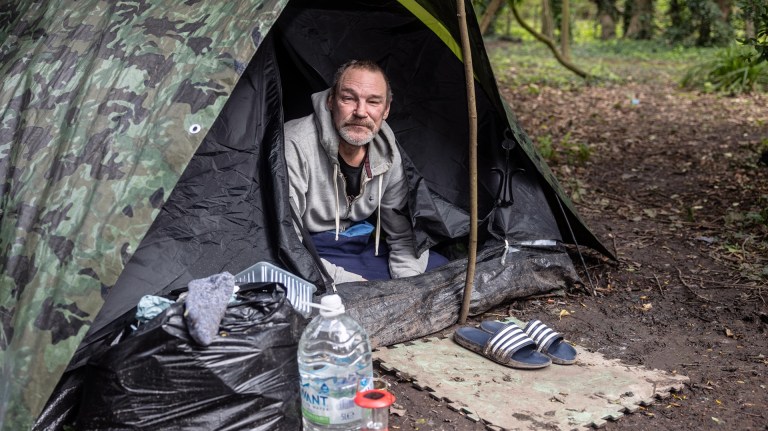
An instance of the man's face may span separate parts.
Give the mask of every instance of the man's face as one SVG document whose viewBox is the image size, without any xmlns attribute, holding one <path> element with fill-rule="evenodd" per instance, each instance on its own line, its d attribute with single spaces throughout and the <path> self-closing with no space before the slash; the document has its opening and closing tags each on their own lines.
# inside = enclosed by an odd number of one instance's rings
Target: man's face
<svg viewBox="0 0 768 431">
<path fill-rule="evenodd" d="M 387 88 L 385 80 L 381 73 L 360 69 L 351 68 L 344 72 L 339 82 L 338 89 L 334 97 L 329 98 L 328 103 L 336 129 L 344 141 L 355 146 L 362 146 L 371 142 L 380 129 L 383 120 L 387 118 L 389 111 L 389 102 L 387 98 Z"/>
</svg>

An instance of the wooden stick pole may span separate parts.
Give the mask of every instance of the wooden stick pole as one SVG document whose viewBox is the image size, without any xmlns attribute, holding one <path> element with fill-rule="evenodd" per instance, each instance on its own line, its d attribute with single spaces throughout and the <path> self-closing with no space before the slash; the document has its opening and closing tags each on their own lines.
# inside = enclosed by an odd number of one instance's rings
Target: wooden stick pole
<svg viewBox="0 0 768 431">
<path fill-rule="evenodd" d="M 467 319 L 474 282 L 477 253 L 477 207 L 478 203 L 477 182 L 477 114 L 474 81 L 474 77 L 465 6 L 465 0 L 457 0 L 458 15 L 460 29 L 462 53 L 465 70 L 467 97 L 467 102 L 469 117 L 469 149 L 470 189 L 470 230 L 468 252 L 468 262 L 465 285 L 459 323 L 464 324 Z"/>
</svg>

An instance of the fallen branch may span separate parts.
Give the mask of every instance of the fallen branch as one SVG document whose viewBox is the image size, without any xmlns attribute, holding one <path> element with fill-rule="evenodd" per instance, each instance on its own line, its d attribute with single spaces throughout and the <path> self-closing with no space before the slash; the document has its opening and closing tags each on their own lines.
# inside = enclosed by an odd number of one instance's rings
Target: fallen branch
<svg viewBox="0 0 768 431">
<path fill-rule="evenodd" d="M 521 26 L 538 40 L 547 45 L 559 63 L 580 77 L 586 80 L 593 80 L 597 77 L 595 77 L 582 70 L 572 63 L 566 60 L 557 49 L 554 42 L 549 38 L 539 33 L 523 20 L 518 11 L 514 0 L 509 0 L 508 3 L 516 20 Z"/>
<path fill-rule="evenodd" d="M 654 272 L 653 276 L 659 289 L 661 296 L 664 297 L 664 291 L 655 273 Z"/>
<path fill-rule="evenodd" d="M 707 280 L 707 284 L 715 284 L 721 287 L 725 288 L 748 289 L 760 289 L 759 285 L 731 283 L 720 282 L 715 280 Z M 704 283 L 704 280 L 700 278 L 695 279 L 700 283 Z"/>
<path fill-rule="evenodd" d="M 480 30 L 483 35 L 487 32 L 491 24 L 503 1 L 504 0 L 492 0 L 486 9 L 480 21 Z"/>
<path fill-rule="evenodd" d="M 709 299 L 700 295 L 696 292 L 693 289 L 685 280 L 680 269 L 677 267 L 675 267 L 677 270 L 679 278 L 681 282 L 688 290 L 691 293 L 698 298 L 706 302 L 713 302 L 717 303 L 717 302 Z"/>
</svg>

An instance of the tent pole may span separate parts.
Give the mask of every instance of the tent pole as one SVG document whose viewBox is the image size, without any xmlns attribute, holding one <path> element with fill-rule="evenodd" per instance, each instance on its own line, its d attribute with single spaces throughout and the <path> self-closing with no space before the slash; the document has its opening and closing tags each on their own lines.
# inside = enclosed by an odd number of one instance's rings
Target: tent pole
<svg viewBox="0 0 768 431">
<path fill-rule="evenodd" d="M 466 81 L 468 110 L 469 114 L 469 158 L 470 180 L 470 228 L 467 272 L 459 323 L 464 324 L 467 318 L 474 281 L 477 253 L 477 208 L 478 204 L 477 183 L 477 114 L 474 83 L 474 77 L 465 6 L 465 0 L 457 0 L 457 5 L 461 39 L 461 45 Z"/>
</svg>

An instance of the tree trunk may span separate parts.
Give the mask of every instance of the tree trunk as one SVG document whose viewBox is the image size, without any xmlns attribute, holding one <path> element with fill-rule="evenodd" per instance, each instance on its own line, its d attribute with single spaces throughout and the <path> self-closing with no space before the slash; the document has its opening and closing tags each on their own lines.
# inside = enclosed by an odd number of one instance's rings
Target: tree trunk
<svg viewBox="0 0 768 431">
<path fill-rule="evenodd" d="M 542 10 L 541 33 L 549 39 L 554 39 L 554 21 L 552 9 L 551 0 L 542 0 Z"/>
<path fill-rule="evenodd" d="M 571 58 L 570 37 L 570 21 L 569 0 L 562 0 L 561 23 L 560 35 L 561 53 L 564 59 L 570 62 Z"/>
<path fill-rule="evenodd" d="M 708 46 L 712 44 L 713 37 L 712 36 L 712 22 L 708 19 L 702 19 L 699 24 L 698 29 L 698 37 L 696 43 L 697 46 Z"/>
<path fill-rule="evenodd" d="M 721 12 L 721 16 L 724 22 L 728 22 L 730 18 L 732 11 L 732 6 L 733 0 L 717 0 L 718 6 Z"/>
<path fill-rule="evenodd" d="M 755 25 L 753 20 L 751 19 L 745 19 L 745 36 L 748 38 L 753 38 L 756 36 Z"/>
<path fill-rule="evenodd" d="M 614 39 L 616 36 L 616 22 L 610 14 L 605 13 L 601 13 L 598 18 L 601 30 L 600 37 L 604 41 Z"/>
<path fill-rule="evenodd" d="M 671 28 L 680 29 L 683 25 L 683 6 L 681 2 L 685 0 L 670 0 L 667 14 L 669 15 L 671 24 L 670 26 Z"/>
<path fill-rule="evenodd" d="M 609 40 L 616 37 L 616 31 L 618 12 L 614 3 L 616 0 L 592 0 L 596 3 L 597 9 L 597 22 L 601 29 L 601 34 L 600 36 L 601 40 Z"/>
<path fill-rule="evenodd" d="M 629 24 L 624 37 L 631 39 L 636 39 L 651 40 L 653 33 L 653 13 L 654 11 L 653 0 L 632 0 L 632 12 Z"/>
<path fill-rule="evenodd" d="M 480 28 L 481 34 L 485 35 L 493 21 L 498 10 L 502 4 L 504 0 L 492 0 L 482 17 L 480 24 Z"/>
</svg>

